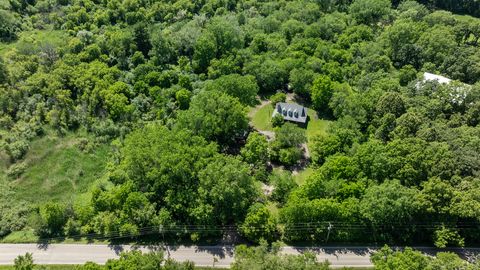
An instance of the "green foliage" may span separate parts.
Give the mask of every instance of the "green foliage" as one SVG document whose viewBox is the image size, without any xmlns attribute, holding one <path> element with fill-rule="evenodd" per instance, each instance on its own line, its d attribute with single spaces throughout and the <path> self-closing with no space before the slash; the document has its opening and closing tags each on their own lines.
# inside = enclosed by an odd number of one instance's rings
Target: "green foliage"
<svg viewBox="0 0 480 270">
<path fill-rule="evenodd" d="M 222 76 L 208 84 L 207 83 L 206 90 L 211 91 L 223 92 L 233 97 L 238 98 L 241 103 L 245 105 L 254 105 L 256 101 L 256 97 L 258 90 L 258 86 L 256 82 L 254 77 L 250 75 L 244 76 L 237 74 L 232 74 L 228 75 Z"/>
<path fill-rule="evenodd" d="M 333 94 L 333 84 L 331 80 L 328 76 L 320 75 L 314 80 L 311 91 L 311 97 L 313 106 L 316 110 L 324 112 L 328 112 L 328 105 Z"/>
<path fill-rule="evenodd" d="M 249 241 L 257 243 L 264 240 L 268 241 L 272 241 L 276 237 L 275 235 L 277 231 L 276 224 L 276 219 L 272 215 L 267 207 L 258 203 L 251 206 L 240 228 L 242 233 Z"/>
<path fill-rule="evenodd" d="M 232 269 L 237 270 L 256 270 L 277 269 L 281 270 L 292 269 L 300 269 L 304 270 L 309 269 L 315 269 L 324 270 L 329 269 L 329 262 L 318 262 L 316 256 L 311 253 L 307 253 L 300 255 L 285 255 L 280 253 L 280 247 L 278 243 L 273 243 L 271 248 L 269 248 L 266 242 L 262 242 L 258 247 L 248 247 L 244 245 L 237 246 L 235 252 L 235 261 L 232 266 Z"/>
<path fill-rule="evenodd" d="M 474 265 L 463 260 L 456 254 L 448 252 L 440 252 L 433 258 L 407 247 L 404 251 L 394 250 L 385 245 L 381 250 L 372 255 L 371 259 L 376 269 L 384 270 L 403 269 L 413 269 L 417 270 L 426 269 L 430 270 L 439 269 L 445 269 L 449 270 L 460 269 L 465 269 L 470 270 L 477 269 L 478 266 Z"/>
<path fill-rule="evenodd" d="M 386 245 L 379 251 L 373 255 L 372 255 L 371 259 L 376 269 L 385 270 L 391 270 L 400 268 L 403 269 L 427 269 L 428 264 L 431 259 L 428 257 L 421 254 L 420 252 L 412 250 L 411 248 L 406 248 L 403 252 L 399 251 L 394 251 Z"/>
<path fill-rule="evenodd" d="M 60 234 L 63 232 L 63 227 L 67 221 L 66 211 L 66 207 L 62 204 L 58 203 L 50 202 L 40 206 L 39 210 L 40 218 L 38 226 L 36 233 L 41 236 L 52 236 Z"/>
<path fill-rule="evenodd" d="M 275 107 L 277 103 L 284 102 L 286 101 L 286 94 L 282 92 L 278 92 L 276 93 L 270 97 L 270 101 L 272 105 L 273 106 Z"/>
<path fill-rule="evenodd" d="M 290 123 L 286 123 L 281 127 L 277 128 L 275 134 L 275 142 L 281 147 L 296 147 L 300 145 L 306 141 L 305 132 L 302 128 L 297 127 L 295 124 Z"/>
<path fill-rule="evenodd" d="M 391 10 L 390 11 L 391 2 L 387 0 L 356 0 L 350 5 L 349 10 L 350 14 L 355 18 L 358 23 L 371 24 L 375 23 L 384 18 L 390 14 Z"/>
<path fill-rule="evenodd" d="M 244 161 L 250 164 L 256 164 L 265 165 L 268 160 L 268 143 L 264 135 L 256 132 L 251 132 L 248 137 L 246 144 L 241 150 L 241 156 L 243 157 Z"/>
<path fill-rule="evenodd" d="M 312 161 L 317 164 L 321 164 L 325 161 L 327 157 L 341 151 L 342 149 L 342 143 L 339 137 L 334 135 L 328 136 L 320 136 L 314 137 L 314 141 L 310 143 L 312 156 Z"/>
<path fill-rule="evenodd" d="M 0 41 L 11 41 L 17 38 L 17 33 L 19 30 L 19 23 L 18 19 L 14 16 L 12 12 L 6 10 L 0 9 Z"/>
<path fill-rule="evenodd" d="M 290 193 L 298 186 L 292 176 L 289 172 L 277 171 L 279 172 L 275 172 L 270 176 L 269 181 L 274 187 L 273 191 L 270 197 L 275 201 L 282 203 L 286 202 L 288 198 Z"/>
<path fill-rule="evenodd" d="M 7 239 L 34 238 L 29 227 L 45 234 L 61 236 L 96 233 L 132 237 L 144 232 L 141 228 L 165 226 L 169 239 L 189 237 L 196 242 L 220 233 L 191 233 L 180 224 L 201 225 L 203 232 L 214 232 L 218 226 L 241 225 L 253 201 L 261 201 L 279 208 L 281 231 L 268 237 L 295 241 L 342 242 L 438 243 L 439 246 L 477 243 L 480 211 L 478 169 L 480 165 L 479 109 L 480 49 L 479 19 L 465 14 L 478 15 L 479 5 L 474 1 L 397 1 L 379 0 L 323 1 L 86 1 L 72 0 L 44 1 L 13 0 L 0 3 L 0 186 L 0 236 L 20 230 Z M 306 131 L 287 124 L 278 116 L 272 119 L 273 106 L 269 105 L 255 107 L 257 94 L 266 96 L 279 92 L 271 97 L 271 105 L 286 100 L 285 93 L 290 92 L 289 99 L 309 107 Z M 270 167 L 280 165 L 297 165 L 301 186 L 295 186 L 290 176 L 271 173 Z M 250 128 L 245 109 L 250 106 L 251 127 L 263 132 L 277 132 L 269 145 L 263 137 L 254 133 L 242 144 Z M 420 72 L 430 72 L 460 81 L 447 84 L 421 81 Z M 258 194 L 256 180 L 269 181 L 274 188 L 271 194 Z M 269 220 L 264 210 L 252 211 L 252 222 Z M 64 217 L 51 205 L 64 205 Z M 312 164 L 306 172 L 300 169 L 309 162 L 310 152 Z M 298 260 L 273 257 L 272 261 L 293 261 Z M 297 223 L 306 224 L 304 230 L 298 231 Z"/>
<path fill-rule="evenodd" d="M 227 224 L 236 223 L 242 220 L 246 213 L 246 209 L 250 206 L 258 195 L 254 180 L 251 176 L 249 168 L 246 164 L 232 157 L 219 155 L 207 165 L 198 173 L 199 185 L 197 193 L 196 206 L 192 211 L 198 224 Z"/>
<path fill-rule="evenodd" d="M 14 261 L 14 266 L 15 270 L 33 270 L 35 265 L 34 265 L 33 261 L 33 257 L 31 253 L 27 253 L 24 255 L 19 255 Z"/>
<path fill-rule="evenodd" d="M 415 195 L 416 191 L 403 186 L 396 181 L 388 181 L 380 185 L 371 187 L 366 190 L 364 197 L 360 203 L 360 210 L 363 215 L 376 226 L 384 225 L 385 226 L 396 226 L 393 224 L 407 224 L 411 221 L 417 210 L 418 206 L 416 202 L 411 200 Z"/>
<path fill-rule="evenodd" d="M 175 95 L 176 100 L 180 109 L 187 109 L 189 106 L 191 96 L 191 92 L 185 89 L 180 89 L 182 90 L 177 91 Z"/>
<path fill-rule="evenodd" d="M 223 144 L 232 142 L 235 138 L 235 136 L 242 135 L 247 128 L 248 124 L 244 107 L 240 103 L 237 99 L 230 96 L 224 93 L 220 93 L 215 91 L 205 91 L 196 95 L 192 100 L 189 109 L 179 114 L 178 125 L 181 128 L 186 128 L 192 130 L 194 134 L 199 135 L 208 140 L 213 140 Z"/>
<path fill-rule="evenodd" d="M 434 236 L 434 243 L 436 247 L 441 248 L 445 248 L 450 245 L 454 246 L 463 247 L 464 245 L 464 240 L 459 234 L 457 231 L 447 228 L 443 225 L 442 227 L 436 230 Z"/>
<path fill-rule="evenodd" d="M 284 118 L 280 113 L 279 115 L 278 113 L 274 115 L 271 119 L 271 121 L 272 127 L 277 128 L 277 127 L 281 127 L 285 122 Z"/>
<path fill-rule="evenodd" d="M 163 251 L 154 251 L 147 253 L 143 253 L 140 251 L 130 251 L 128 252 L 122 252 L 119 259 L 112 259 L 108 260 L 104 266 L 89 262 L 83 265 L 77 267 L 74 269 L 81 270 L 91 270 L 114 269 L 135 270 L 133 269 L 156 270 L 166 269 L 177 270 L 194 270 L 195 268 L 193 263 L 188 261 L 181 263 L 177 262 L 172 259 L 165 259 Z"/>
</svg>

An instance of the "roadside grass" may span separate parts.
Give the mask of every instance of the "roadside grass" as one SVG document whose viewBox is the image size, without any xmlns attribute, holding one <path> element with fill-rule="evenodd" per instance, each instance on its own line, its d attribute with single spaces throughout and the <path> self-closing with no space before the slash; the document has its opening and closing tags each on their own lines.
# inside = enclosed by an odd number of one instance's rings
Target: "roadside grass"
<svg viewBox="0 0 480 270">
<path fill-rule="evenodd" d="M 33 243 L 38 242 L 38 236 L 34 234 L 33 230 L 31 229 L 23 229 L 25 230 L 12 232 L 3 238 L 0 242 L 3 243 L 11 243 L 15 244 L 22 243 Z"/>
<path fill-rule="evenodd" d="M 4 56 L 7 52 L 13 49 L 18 50 L 22 52 L 27 52 L 33 50 L 44 44 L 50 44 L 56 47 L 65 44 L 68 40 L 68 35 L 65 31 L 59 30 L 47 29 L 42 30 L 34 30 L 21 32 L 17 40 L 13 42 L 7 43 L 0 42 L 0 56 Z"/>
</svg>

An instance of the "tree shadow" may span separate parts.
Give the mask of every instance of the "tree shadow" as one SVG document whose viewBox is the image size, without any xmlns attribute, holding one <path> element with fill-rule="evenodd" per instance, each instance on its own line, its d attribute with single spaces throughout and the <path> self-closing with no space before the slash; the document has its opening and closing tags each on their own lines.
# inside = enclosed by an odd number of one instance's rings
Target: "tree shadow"
<svg viewBox="0 0 480 270">
<path fill-rule="evenodd" d="M 214 256 L 218 258 L 223 259 L 227 257 L 232 257 L 234 254 L 234 246 L 232 245 L 224 245 L 222 246 L 196 246 L 195 249 L 196 252 L 205 252 Z"/>
<path fill-rule="evenodd" d="M 116 255 L 120 255 L 121 253 L 125 251 L 125 246 L 123 245 L 113 244 L 109 244 L 108 247 L 115 252 Z"/>
</svg>

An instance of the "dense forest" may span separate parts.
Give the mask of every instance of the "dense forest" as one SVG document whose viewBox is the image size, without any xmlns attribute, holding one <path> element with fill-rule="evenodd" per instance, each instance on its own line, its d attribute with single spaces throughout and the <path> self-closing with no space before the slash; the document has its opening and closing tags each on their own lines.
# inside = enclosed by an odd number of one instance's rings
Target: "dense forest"
<svg viewBox="0 0 480 270">
<path fill-rule="evenodd" d="M 478 1 L 302 0 L 175 0 L 4 0 L 0 4 L 0 169 L 0 238 L 19 231 L 33 231 L 38 239 L 89 237 L 135 239 L 141 236 L 196 242 L 233 237 L 239 241 L 282 240 L 291 243 L 358 243 L 425 244 L 439 247 L 472 245 L 480 241 L 480 64 Z M 84 187 L 81 193 L 55 196 L 42 190 L 54 180 L 54 169 L 38 168 L 44 175 L 37 185 L 26 185 L 32 175 L 31 165 L 48 159 L 60 146 L 42 139 L 69 140 L 64 146 L 81 158 L 69 162 L 64 177 L 78 177 L 71 185 Z M 259 108 L 272 109 L 270 105 L 284 100 L 300 103 L 312 112 L 307 129 L 274 117 L 264 124 L 273 128 L 265 133 L 252 119 Z M 424 72 L 440 74 L 455 81 L 448 84 L 422 80 Z M 103 168 L 87 167 L 72 176 L 68 172 L 90 157 Z M 68 160 L 58 158 L 47 168 L 56 168 Z M 49 152 L 33 158 L 43 144 Z M 328 123 L 323 128 L 314 123 Z"/>
</svg>

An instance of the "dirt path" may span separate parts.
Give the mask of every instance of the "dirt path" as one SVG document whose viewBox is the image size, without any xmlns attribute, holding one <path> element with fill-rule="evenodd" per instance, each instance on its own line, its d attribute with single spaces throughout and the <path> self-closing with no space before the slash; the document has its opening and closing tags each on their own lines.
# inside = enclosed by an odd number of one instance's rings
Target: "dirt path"
<svg viewBox="0 0 480 270">
<path fill-rule="evenodd" d="M 270 100 L 261 100 L 261 103 L 256 106 L 255 107 L 255 108 L 251 110 L 248 114 L 248 117 L 251 118 L 255 115 L 258 110 L 263 107 L 270 104 L 271 103 Z"/>
</svg>

